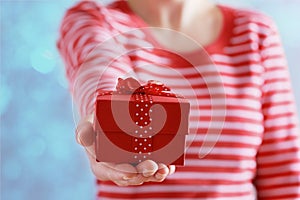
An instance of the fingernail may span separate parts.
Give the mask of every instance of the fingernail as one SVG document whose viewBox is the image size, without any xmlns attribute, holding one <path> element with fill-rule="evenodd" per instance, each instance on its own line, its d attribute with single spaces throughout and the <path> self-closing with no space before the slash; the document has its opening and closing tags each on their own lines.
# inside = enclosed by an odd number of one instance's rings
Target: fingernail
<svg viewBox="0 0 300 200">
<path fill-rule="evenodd" d="M 130 177 L 124 176 L 123 179 L 124 180 L 126 181 L 132 179 Z"/>
</svg>

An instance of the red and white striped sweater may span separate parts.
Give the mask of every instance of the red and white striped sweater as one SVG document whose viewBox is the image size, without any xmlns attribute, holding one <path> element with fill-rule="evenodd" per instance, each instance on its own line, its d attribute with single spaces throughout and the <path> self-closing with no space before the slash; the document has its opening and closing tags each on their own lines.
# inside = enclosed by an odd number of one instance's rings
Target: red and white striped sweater
<svg viewBox="0 0 300 200">
<path fill-rule="evenodd" d="M 63 20 L 58 46 L 64 61 L 73 96 L 82 116 L 93 112 L 96 89 L 113 90 L 118 77 L 133 76 L 143 82 L 151 79 L 160 80 L 168 85 L 176 92 L 182 94 L 191 101 L 190 131 L 196 135 L 187 151 L 186 166 L 177 168 L 176 173 L 170 176 L 162 183 L 146 183 L 140 186 L 119 187 L 110 182 L 97 182 L 99 199 L 219 199 L 225 200 L 244 199 L 300 199 L 300 147 L 298 122 L 284 53 L 275 27 L 269 18 L 259 13 L 222 6 L 220 6 L 224 17 L 223 28 L 218 40 L 205 48 L 215 65 L 206 64 L 193 67 L 185 60 L 163 49 L 145 27 L 148 25 L 132 12 L 124 0 L 105 6 L 99 5 L 91 1 L 83 1 L 68 10 Z M 203 158 L 199 158 L 200 147 L 205 151 L 204 141 L 209 141 L 209 134 L 221 133 L 213 149 Z M 184 54 L 185 58 L 190 58 L 195 61 L 204 59 L 199 51 Z"/>
</svg>

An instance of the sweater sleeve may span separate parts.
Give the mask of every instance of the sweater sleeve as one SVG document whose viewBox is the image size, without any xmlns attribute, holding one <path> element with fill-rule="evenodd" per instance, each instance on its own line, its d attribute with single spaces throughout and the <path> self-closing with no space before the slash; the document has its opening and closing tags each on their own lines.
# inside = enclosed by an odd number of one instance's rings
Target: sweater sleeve
<svg viewBox="0 0 300 200">
<path fill-rule="evenodd" d="M 130 60 L 128 56 L 126 56 L 125 48 L 116 40 L 117 31 L 111 27 L 107 19 L 105 7 L 99 5 L 92 1 L 82 1 L 67 11 L 63 19 L 60 29 L 60 36 L 57 43 L 57 46 L 65 64 L 66 73 L 73 98 L 81 116 L 84 116 L 93 113 L 95 99 L 96 89 L 109 90 L 113 90 L 116 84 L 117 78 L 132 71 Z"/>
<path fill-rule="evenodd" d="M 262 144 L 258 150 L 257 159 L 257 167 L 256 186 L 258 195 L 258 199 L 268 199 L 272 200 L 279 199 L 300 199 L 300 156 L 299 125 L 296 112 L 295 103 L 292 91 L 287 64 L 284 53 L 276 27 L 271 20 L 269 26 L 266 30 L 268 31 L 268 35 L 261 40 L 261 46 L 262 60 L 265 70 L 263 76 L 264 80 L 264 84 L 262 88 L 263 93 L 262 104 L 262 110 L 264 117 L 264 132 Z"/>
</svg>

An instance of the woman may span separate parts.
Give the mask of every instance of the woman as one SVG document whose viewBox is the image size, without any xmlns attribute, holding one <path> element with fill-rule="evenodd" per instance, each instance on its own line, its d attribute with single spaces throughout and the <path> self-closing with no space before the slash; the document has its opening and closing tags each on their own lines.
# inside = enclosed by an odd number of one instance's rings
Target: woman
<svg viewBox="0 0 300 200">
<path fill-rule="evenodd" d="M 80 110 L 81 120 L 77 128 L 77 139 L 80 144 L 86 147 L 92 170 L 98 180 L 98 199 L 257 199 L 300 199 L 300 175 L 299 132 L 286 63 L 276 28 L 269 18 L 259 13 L 215 4 L 208 0 L 129 0 L 115 2 L 105 7 L 92 1 L 82 1 L 67 11 L 61 27 L 61 36 L 58 42 L 58 47 L 65 62 L 67 74 L 75 101 Z M 196 96 L 186 94 L 193 103 L 195 99 L 197 104 L 191 106 L 191 113 L 190 123 L 196 135 L 187 151 L 186 165 L 175 170 L 175 166 L 148 160 L 137 165 L 96 162 L 93 153 L 93 117 L 94 94 L 96 89 L 111 90 L 115 88 L 117 78 L 130 74 L 143 82 L 149 79 L 160 79 L 168 82 L 171 78 L 164 68 L 175 69 L 186 75 L 190 66 L 195 67 L 204 57 L 201 49 L 198 44 L 202 45 L 215 66 L 207 71 L 199 71 L 189 74 L 192 91 Z M 220 133 L 208 153 L 200 159 L 197 150 L 204 144 L 206 135 L 215 132 Z M 182 55 L 196 65 L 184 66 L 175 55 Z M 175 90 L 182 87 L 181 82 L 175 79 L 169 82 Z"/>
</svg>

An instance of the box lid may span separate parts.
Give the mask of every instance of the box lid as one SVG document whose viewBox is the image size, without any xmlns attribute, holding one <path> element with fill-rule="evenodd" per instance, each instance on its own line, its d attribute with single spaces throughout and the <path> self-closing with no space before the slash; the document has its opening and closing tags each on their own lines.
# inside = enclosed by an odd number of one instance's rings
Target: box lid
<svg viewBox="0 0 300 200">
<path fill-rule="evenodd" d="M 124 95 L 110 94 L 108 95 L 98 96 L 96 103 L 96 118 L 99 122 L 98 127 L 102 129 L 102 131 L 109 133 L 118 133 L 123 132 L 130 135 L 135 135 L 143 131 L 144 137 L 150 136 L 156 134 L 180 134 L 184 135 L 188 134 L 188 122 L 190 105 L 187 99 L 181 98 L 160 96 L 156 96 L 144 94 Z"/>
</svg>

